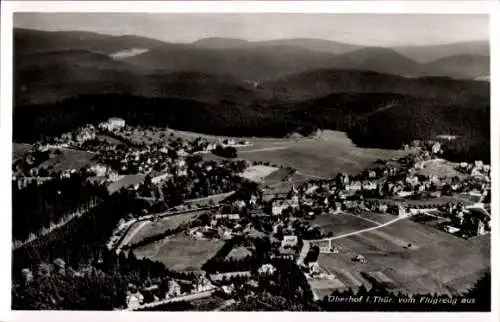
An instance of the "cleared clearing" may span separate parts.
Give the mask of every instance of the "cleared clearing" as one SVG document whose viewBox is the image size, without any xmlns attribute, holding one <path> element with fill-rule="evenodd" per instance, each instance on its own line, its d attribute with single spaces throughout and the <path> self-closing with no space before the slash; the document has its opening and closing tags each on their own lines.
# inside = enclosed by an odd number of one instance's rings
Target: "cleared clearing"
<svg viewBox="0 0 500 322">
<path fill-rule="evenodd" d="M 431 227 L 413 222 L 407 218 L 393 224 L 376 230 L 335 240 L 333 244 L 340 247 L 341 251 L 337 254 L 320 254 L 319 262 L 321 267 L 332 272 L 345 284 L 355 288 L 360 282 L 369 287 L 369 282 L 360 273 L 365 272 L 381 282 L 389 284 L 392 289 L 408 293 L 427 293 L 431 292 L 453 294 L 463 292 L 469 288 L 486 272 L 490 269 L 490 241 L 489 236 L 483 236 L 468 240 L 464 240 Z M 362 254 L 367 259 L 367 263 L 358 263 L 351 260 L 358 254 Z"/>
<path fill-rule="evenodd" d="M 323 214 L 315 218 L 311 223 L 312 225 L 316 225 L 320 227 L 321 231 L 325 233 L 333 232 L 333 236 L 340 235 L 376 226 L 376 224 L 363 219 L 348 215 L 349 214 L 340 213 L 338 214 Z"/>
<path fill-rule="evenodd" d="M 259 165 L 255 165 L 257 166 L 251 166 L 246 169 L 245 170 L 241 175 L 242 177 L 252 181 L 259 182 L 260 182 L 266 177 L 278 170 L 278 168 L 269 166 Z"/>
<path fill-rule="evenodd" d="M 453 177 L 458 176 L 456 177 L 462 178 L 466 175 L 456 170 L 458 164 L 446 160 L 440 159 L 435 159 L 424 162 L 423 168 L 416 171 L 417 174 L 429 176 L 434 175 L 440 178 L 445 177 Z"/>
<path fill-rule="evenodd" d="M 99 162 L 96 159 L 96 155 L 85 151 L 76 150 L 72 149 L 61 149 L 61 154 L 57 155 L 54 155 L 49 159 L 40 164 L 38 168 L 42 168 L 50 169 L 50 171 L 61 172 L 65 170 L 72 169 L 80 170 L 82 167 L 95 165 Z"/>
<path fill-rule="evenodd" d="M 158 222 L 148 221 L 135 223 L 133 227 L 129 231 L 133 232 L 135 226 L 140 227 L 141 225 L 141 229 L 130 239 L 129 243 L 135 243 L 140 241 L 148 237 L 156 235 L 164 232 L 167 230 L 171 230 L 176 228 L 183 224 L 189 223 L 198 217 L 203 211 L 198 212 L 188 213 L 174 216 L 165 217 L 161 218 Z"/>
<path fill-rule="evenodd" d="M 152 260 L 161 262 L 170 269 L 178 271 L 201 271 L 201 266 L 209 259 L 213 257 L 224 244 L 222 240 L 198 240 L 187 238 L 183 233 L 134 249 L 134 254 L 139 258 L 147 257 Z"/>
</svg>

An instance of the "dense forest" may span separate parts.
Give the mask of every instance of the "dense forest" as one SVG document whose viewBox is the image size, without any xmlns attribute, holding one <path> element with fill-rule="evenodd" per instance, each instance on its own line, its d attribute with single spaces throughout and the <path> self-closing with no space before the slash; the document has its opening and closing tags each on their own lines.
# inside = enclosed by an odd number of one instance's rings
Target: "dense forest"
<svg viewBox="0 0 500 322">
<path fill-rule="evenodd" d="M 318 129 L 328 129 L 345 131 L 356 144 L 366 147 L 387 148 L 399 148 L 403 144 L 415 139 L 431 139 L 440 134 L 452 134 L 462 138 L 447 149 L 446 153 L 453 158 L 468 159 L 485 159 L 489 154 L 490 116 L 489 99 L 478 96 L 473 100 L 436 98 L 423 98 L 391 93 L 338 93 L 297 103 L 270 105 L 254 104 L 248 107 L 226 101 L 216 105 L 183 99 L 153 98 L 114 94 L 81 96 L 69 99 L 53 104 L 26 106 L 19 106 L 14 109 L 14 141 L 30 142 L 69 131 L 86 123 L 96 123 L 113 116 L 123 117 L 129 125 L 173 126 L 178 129 L 213 134 L 230 134 L 236 136 L 263 136 L 280 137 L 296 132 L 307 135 Z"/>
<path fill-rule="evenodd" d="M 168 278 L 193 279 L 193 274 L 169 271 L 163 264 L 146 259 L 137 260 L 131 251 L 127 257 L 123 252 L 118 255 L 104 246 L 121 218 L 128 216 L 135 208 L 135 201 L 125 189 L 109 197 L 102 203 L 88 212 L 87 215 L 71 222 L 62 229 L 58 229 L 32 243 L 23 246 L 13 251 L 12 273 L 13 281 L 12 295 L 14 309 L 69 309 L 80 310 L 99 309 L 108 310 L 125 305 L 125 295 L 128 284 L 140 285 L 155 283 L 166 283 Z M 31 272 L 32 281 L 22 272 L 26 269 Z M 55 264 L 63 262 L 64 269 Z"/>
<path fill-rule="evenodd" d="M 78 175 L 65 179 L 56 178 L 40 185 L 34 182 L 21 190 L 13 180 L 12 186 L 13 226 L 13 240 L 25 241 L 30 234 L 39 235 L 43 229 L 48 230 L 69 216 L 84 213 L 103 200 L 108 194 L 105 187 L 96 185 L 86 182 L 84 178 Z"/>
</svg>

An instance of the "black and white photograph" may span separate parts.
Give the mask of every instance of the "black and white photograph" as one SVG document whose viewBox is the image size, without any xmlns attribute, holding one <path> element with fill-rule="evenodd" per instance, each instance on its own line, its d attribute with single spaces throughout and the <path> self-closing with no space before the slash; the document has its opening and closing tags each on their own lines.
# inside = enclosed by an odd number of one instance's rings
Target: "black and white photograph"
<svg viewBox="0 0 500 322">
<path fill-rule="evenodd" d="M 131 12 L 33 12 L 12 13 L 12 117 L 12 124 L 10 162 L 11 200 L 3 198 L 11 224 L 10 304 L 13 311 L 178 311 L 433 312 L 488 312 L 492 311 L 492 250 L 492 202 L 492 131 L 490 101 L 490 15 L 486 13 L 449 13 Z"/>
</svg>

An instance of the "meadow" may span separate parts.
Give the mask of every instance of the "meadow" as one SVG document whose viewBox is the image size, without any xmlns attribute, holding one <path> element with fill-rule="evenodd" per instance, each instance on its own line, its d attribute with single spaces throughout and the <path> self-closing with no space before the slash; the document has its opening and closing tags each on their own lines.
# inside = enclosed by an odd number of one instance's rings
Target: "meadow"
<svg viewBox="0 0 500 322">
<path fill-rule="evenodd" d="M 224 245 L 224 241 L 218 240 L 198 240 L 192 239 L 184 235 L 183 232 L 178 234 L 150 244 L 134 249 L 134 254 L 139 258 L 147 257 L 152 260 L 162 262 L 167 268 L 178 271 L 201 271 L 201 267 L 206 261 L 214 256 L 220 249 Z"/>
<path fill-rule="evenodd" d="M 490 269 L 490 240 L 489 236 L 476 237 L 471 240 L 464 240 L 426 225 L 416 223 L 408 219 L 404 219 L 388 226 L 372 231 L 334 240 L 333 245 L 338 246 L 341 252 L 337 254 L 321 254 L 319 260 L 320 266 L 336 275 L 344 285 L 355 288 L 361 285 L 370 286 L 370 278 L 385 284 L 392 290 L 407 293 L 427 293 L 431 292 L 451 294 L 456 294 L 468 290 L 486 272 Z M 367 260 L 366 264 L 351 261 L 357 254 L 362 254 Z"/>
<path fill-rule="evenodd" d="M 335 175 L 339 172 L 343 172 L 351 174 L 357 174 L 363 170 L 370 166 L 374 166 L 376 161 L 380 159 L 397 159 L 409 153 L 408 151 L 383 149 L 373 149 L 361 148 L 352 143 L 344 132 L 325 130 L 313 136 L 294 139 L 290 138 L 274 139 L 269 139 L 247 138 L 253 143 L 252 147 L 238 149 L 238 158 L 253 162 L 257 162 L 261 161 L 268 162 L 272 165 L 289 166 L 297 170 L 299 174 L 312 178 L 316 177 L 321 178 Z M 206 154 L 206 158 L 213 158 L 210 154 Z"/>
</svg>

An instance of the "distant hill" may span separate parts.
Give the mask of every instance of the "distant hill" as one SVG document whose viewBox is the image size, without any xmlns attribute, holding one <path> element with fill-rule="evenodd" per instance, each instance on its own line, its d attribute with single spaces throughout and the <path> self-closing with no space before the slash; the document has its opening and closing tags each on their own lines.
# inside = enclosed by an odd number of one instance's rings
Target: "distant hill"
<svg viewBox="0 0 500 322">
<path fill-rule="evenodd" d="M 156 49 L 157 48 L 167 48 L 170 46 L 179 47 L 183 45 L 179 44 L 171 44 L 150 38 L 134 36 L 112 36 L 89 32 L 76 31 L 54 32 L 15 28 L 13 35 L 13 49 L 14 55 L 52 51 L 61 51 L 77 49 L 89 51 L 97 53 L 110 54 L 121 51 L 125 49 L 138 48 Z"/>
<path fill-rule="evenodd" d="M 340 55 L 336 56 L 335 59 L 334 67 L 341 68 L 344 66 L 349 66 L 349 69 L 366 70 L 403 76 L 418 76 L 420 73 L 420 65 L 408 58 L 391 49 L 369 47 L 371 48 L 364 48 Z"/>
<path fill-rule="evenodd" d="M 243 80 L 257 80 L 270 79 L 301 71 L 332 65 L 334 58 L 332 54 L 317 52 L 302 48 L 276 45 L 277 46 L 269 46 L 245 48 L 219 49 L 181 48 L 166 50 L 154 50 L 126 59 L 127 62 L 143 67 L 166 70 L 195 70 L 210 73 L 223 73 L 232 75 Z"/>
<path fill-rule="evenodd" d="M 462 66 L 453 68 L 453 62 L 440 61 L 448 57 L 470 55 L 488 56 L 489 47 L 487 43 L 478 42 L 433 46 L 422 46 L 390 48 L 375 48 L 317 39 L 287 39 L 253 42 L 241 39 L 213 38 L 202 39 L 190 44 L 169 43 L 143 37 L 129 36 L 112 36 L 86 32 L 73 31 L 65 32 L 51 32 L 23 29 L 14 29 L 14 56 L 27 54 L 60 51 L 82 50 L 97 53 L 116 56 L 120 53 L 128 52 L 141 53 L 136 55 L 122 55 L 120 59 L 142 68 L 153 70 L 178 71 L 195 71 L 209 73 L 229 74 L 242 80 L 257 81 L 267 80 L 309 70 L 324 68 L 357 69 L 414 77 L 430 75 L 476 79 L 479 71 L 489 69 L 489 65 L 483 59 L 461 60 Z M 490 74 L 479 75 L 485 77 Z"/>
<path fill-rule="evenodd" d="M 356 50 L 364 47 L 365 46 L 355 45 L 334 41 L 319 39 L 302 38 L 288 39 L 282 39 L 262 41 L 248 41 L 243 39 L 223 38 L 205 38 L 192 43 L 198 47 L 210 49 L 224 49 L 247 48 L 265 47 L 272 46 L 270 47 L 282 46 L 302 48 L 308 50 L 333 54 L 341 54 Z"/>
<path fill-rule="evenodd" d="M 460 80 L 438 77 L 412 78 L 366 71 L 341 70 L 333 69 L 312 70 L 284 77 L 273 81 L 263 82 L 260 86 L 265 89 L 273 92 L 275 96 L 281 100 L 290 101 L 319 98 L 334 93 L 391 93 L 431 99 L 440 99 L 452 101 L 460 101 L 481 98 L 489 98 L 489 83 Z"/>
<path fill-rule="evenodd" d="M 434 61 L 423 66 L 426 75 L 448 75 L 455 78 L 476 79 L 490 74 L 490 60 L 489 56 L 471 55 L 454 55 Z"/>
<path fill-rule="evenodd" d="M 429 63 L 446 57 L 458 55 L 469 55 L 490 56 L 490 47 L 488 41 L 471 41 L 469 42 L 463 42 L 447 44 L 435 45 L 408 46 L 398 47 L 394 47 L 393 49 L 405 56 L 419 63 Z"/>
<path fill-rule="evenodd" d="M 244 105 L 248 102 L 252 102 L 260 97 L 252 84 L 246 83 L 227 75 L 218 74 L 214 75 L 200 72 L 185 71 L 177 72 L 166 72 L 146 71 L 139 67 L 131 65 L 122 61 L 117 61 L 106 55 L 98 54 L 80 50 L 72 50 L 37 54 L 21 55 L 16 57 L 16 69 L 14 75 L 14 95 L 15 105 L 47 103 L 79 95 L 112 93 L 133 94 L 151 97 L 192 98 L 201 101 L 215 103 L 226 100 L 239 102 Z"/>
</svg>

